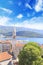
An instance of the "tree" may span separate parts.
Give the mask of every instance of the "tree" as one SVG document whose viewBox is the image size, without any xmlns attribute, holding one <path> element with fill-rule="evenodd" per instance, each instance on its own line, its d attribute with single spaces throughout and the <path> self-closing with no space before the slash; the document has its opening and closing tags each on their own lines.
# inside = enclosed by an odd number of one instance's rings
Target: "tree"
<svg viewBox="0 0 43 65">
<path fill-rule="evenodd" d="M 38 61 L 40 57 L 41 59 L 41 49 L 39 45 L 37 43 L 33 42 L 30 42 L 26 44 L 23 48 L 18 57 L 19 57 L 19 65 L 39 65 L 37 64 L 41 61 Z"/>
</svg>

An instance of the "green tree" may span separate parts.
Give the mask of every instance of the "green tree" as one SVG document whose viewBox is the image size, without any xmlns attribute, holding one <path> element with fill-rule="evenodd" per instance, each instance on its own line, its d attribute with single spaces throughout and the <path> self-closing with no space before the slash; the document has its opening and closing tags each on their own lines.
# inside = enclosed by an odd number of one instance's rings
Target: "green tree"
<svg viewBox="0 0 43 65">
<path fill-rule="evenodd" d="M 26 44 L 23 48 L 18 57 L 19 57 L 19 65 L 38 65 L 41 60 L 38 58 L 41 58 L 41 49 L 39 45 L 37 43 L 33 42 L 30 42 Z M 40 60 L 40 61 L 39 62 L 39 60 Z"/>
</svg>

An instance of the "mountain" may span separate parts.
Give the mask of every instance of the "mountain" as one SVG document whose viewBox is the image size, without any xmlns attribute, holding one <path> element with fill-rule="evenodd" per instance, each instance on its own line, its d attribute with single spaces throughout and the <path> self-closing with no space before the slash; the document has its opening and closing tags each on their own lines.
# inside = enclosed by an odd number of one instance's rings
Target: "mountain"
<svg viewBox="0 0 43 65">
<path fill-rule="evenodd" d="M 30 31 L 35 32 L 41 34 L 43 34 L 43 30 L 39 30 L 28 28 L 20 27 L 16 27 L 16 30 L 19 31 Z"/>
<path fill-rule="evenodd" d="M 16 32 L 17 36 L 21 36 L 28 37 L 36 37 L 43 38 L 43 30 L 39 30 L 27 28 L 21 27 L 16 27 Z M 0 34 L 7 36 L 12 36 L 14 28 L 13 26 L 0 26 Z"/>
<path fill-rule="evenodd" d="M 43 38 L 43 35 L 35 32 L 29 31 L 19 31 L 15 33 L 17 34 L 17 36 L 29 37 L 32 37 Z"/>
<path fill-rule="evenodd" d="M 5 33 L 12 32 L 13 31 L 13 27 L 11 26 L 0 26 L 0 35 L 1 33 Z"/>
</svg>

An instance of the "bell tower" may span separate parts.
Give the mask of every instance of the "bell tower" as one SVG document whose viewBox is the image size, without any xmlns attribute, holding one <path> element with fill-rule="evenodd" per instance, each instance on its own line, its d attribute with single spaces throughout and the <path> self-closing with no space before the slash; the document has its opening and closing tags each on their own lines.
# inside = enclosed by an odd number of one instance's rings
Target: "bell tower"
<svg viewBox="0 0 43 65">
<path fill-rule="evenodd" d="M 13 39 L 17 38 L 16 37 L 16 27 L 14 25 L 13 34 Z"/>
<path fill-rule="evenodd" d="M 16 40 L 16 28 L 17 27 L 13 26 L 13 30 L 12 37 L 13 38 L 12 43 L 12 47 L 13 57 L 16 58 L 15 52 L 15 48 Z"/>
<path fill-rule="evenodd" d="M 12 50 L 14 50 L 16 42 L 16 28 L 17 27 L 13 26 L 12 38 Z"/>
</svg>

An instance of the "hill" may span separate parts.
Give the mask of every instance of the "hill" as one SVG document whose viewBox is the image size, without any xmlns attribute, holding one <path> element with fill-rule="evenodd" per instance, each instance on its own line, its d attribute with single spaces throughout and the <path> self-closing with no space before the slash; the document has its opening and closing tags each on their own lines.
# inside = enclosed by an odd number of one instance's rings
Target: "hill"
<svg viewBox="0 0 43 65">
<path fill-rule="evenodd" d="M 28 28 L 20 27 L 16 27 L 16 35 L 18 36 L 31 37 L 36 37 L 43 38 L 43 30 L 37 30 Z M 14 28 L 13 26 L 0 26 L 0 34 L 4 35 L 5 36 L 12 36 Z"/>
</svg>

